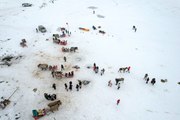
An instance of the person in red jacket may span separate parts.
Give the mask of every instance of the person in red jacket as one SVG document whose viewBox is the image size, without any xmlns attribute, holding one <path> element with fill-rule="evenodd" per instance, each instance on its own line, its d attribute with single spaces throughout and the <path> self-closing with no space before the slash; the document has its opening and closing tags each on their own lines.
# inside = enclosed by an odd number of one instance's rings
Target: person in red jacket
<svg viewBox="0 0 180 120">
<path fill-rule="evenodd" d="M 130 65 L 127 69 L 127 72 L 131 73 L 130 72 L 130 67 L 131 69 Z"/>
<path fill-rule="evenodd" d="M 120 99 L 117 100 L 117 106 L 120 102 Z"/>
</svg>

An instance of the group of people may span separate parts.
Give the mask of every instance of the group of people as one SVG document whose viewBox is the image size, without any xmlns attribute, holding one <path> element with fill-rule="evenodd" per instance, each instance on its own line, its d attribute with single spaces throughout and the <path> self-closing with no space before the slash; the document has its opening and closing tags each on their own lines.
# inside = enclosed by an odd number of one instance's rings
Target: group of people
<svg viewBox="0 0 180 120">
<path fill-rule="evenodd" d="M 53 95 L 45 93 L 44 92 L 44 96 L 47 100 L 51 100 L 52 101 L 56 99 L 56 94 L 51 94 Z"/>
<path fill-rule="evenodd" d="M 74 71 L 70 71 L 72 72 L 65 73 L 64 75 L 67 79 L 69 77 L 73 77 L 74 75 Z"/>
<path fill-rule="evenodd" d="M 69 82 L 69 88 L 66 82 L 65 85 L 64 83 L 65 89 L 66 91 L 70 90 L 71 92 L 73 88 L 72 81 Z M 82 88 L 82 81 L 78 80 L 78 85 L 77 83 L 75 87 L 77 91 L 80 91 L 78 90 Z"/>
<path fill-rule="evenodd" d="M 144 77 L 144 79 L 146 82 L 147 85 L 150 79 L 148 76 L 147 72 Z M 153 86 L 156 82 L 155 78 L 152 78 L 151 83 Z"/>
<path fill-rule="evenodd" d="M 115 85 L 117 85 L 117 88 L 119 91 L 120 87 L 120 80 L 118 83 L 117 81 Z M 108 86 L 111 87 L 112 87 L 112 81 L 110 79 L 108 82 Z"/>
<path fill-rule="evenodd" d="M 49 69 L 50 71 L 54 71 L 58 69 L 58 66 L 56 65 L 49 65 Z"/>
<path fill-rule="evenodd" d="M 93 65 L 93 71 L 97 74 L 99 72 L 99 68 L 96 64 L 95 62 Z M 101 70 L 100 75 L 102 76 L 104 74 L 105 70 L 104 68 L 102 69 Z"/>
</svg>

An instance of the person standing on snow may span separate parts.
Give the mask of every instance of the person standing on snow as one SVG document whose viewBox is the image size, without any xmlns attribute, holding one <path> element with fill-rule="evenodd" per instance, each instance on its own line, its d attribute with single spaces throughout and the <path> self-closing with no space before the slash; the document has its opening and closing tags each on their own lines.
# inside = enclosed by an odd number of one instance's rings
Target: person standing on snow
<svg viewBox="0 0 180 120">
<path fill-rule="evenodd" d="M 61 63 L 61 71 L 65 70 L 64 69 L 64 67 Z"/>
<path fill-rule="evenodd" d="M 76 86 L 77 91 L 79 91 L 79 85 L 77 83 Z"/>
<path fill-rule="evenodd" d="M 73 88 L 72 82 L 71 80 L 69 83 L 69 90 L 72 91 L 72 86 Z"/>
<path fill-rule="evenodd" d="M 148 74 L 146 73 L 144 77 L 144 81 L 145 80 L 148 78 Z"/>
<path fill-rule="evenodd" d="M 131 69 L 130 65 L 127 69 L 127 72 L 131 73 L 130 72 L 130 67 Z"/>
<path fill-rule="evenodd" d="M 117 105 L 119 105 L 120 101 L 120 99 L 117 100 Z"/>
<path fill-rule="evenodd" d="M 65 88 L 68 92 L 68 86 L 65 82 L 64 86 L 65 84 Z"/>
<path fill-rule="evenodd" d="M 54 82 L 52 86 L 54 89 L 55 91 L 56 89 L 56 84 Z"/>
<path fill-rule="evenodd" d="M 104 73 L 105 71 L 104 67 L 101 71 L 101 77 Z"/>
<path fill-rule="evenodd" d="M 112 82 L 110 81 L 112 80 L 108 81 L 108 86 L 111 87 L 112 87 Z"/>
<path fill-rule="evenodd" d="M 135 33 L 137 30 L 137 29 L 134 25 L 132 29 L 134 30 Z"/>
<path fill-rule="evenodd" d="M 149 76 L 146 80 L 146 84 L 148 84 L 149 80 Z"/>
<path fill-rule="evenodd" d="M 79 87 L 81 90 L 82 85 L 82 81 L 79 80 L 78 83 L 79 81 Z"/>
<path fill-rule="evenodd" d="M 120 83 L 119 81 L 117 89 L 119 90 L 120 88 Z"/>
<path fill-rule="evenodd" d="M 65 57 L 63 58 L 65 63 L 67 60 L 65 56 L 63 56 Z"/>
</svg>

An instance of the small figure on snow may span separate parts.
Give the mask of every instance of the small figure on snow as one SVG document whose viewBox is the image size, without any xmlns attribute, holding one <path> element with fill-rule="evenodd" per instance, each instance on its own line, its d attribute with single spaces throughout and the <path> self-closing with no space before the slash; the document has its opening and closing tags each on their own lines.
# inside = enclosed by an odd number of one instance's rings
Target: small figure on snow
<svg viewBox="0 0 180 120">
<path fill-rule="evenodd" d="M 120 87 L 120 81 L 117 86 L 118 86 L 117 88 L 119 91 Z"/>
<path fill-rule="evenodd" d="M 145 80 L 148 78 L 148 74 L 146 73 L 144 77 L 144 81 Z"/>
<path fill-rule="evenodd" d="M 105 71 L 104 67 L 101 71 L 101 77 L 104 73 Z"/>
<path fill-rule="evenodd" d="M 112 87 L 112 82 L 110 81 L 112 80 L 108 81 L 108 86 L 111 87 Z"/>
<path fill-rule="evenodd" d="M 65 84 L 65 90 L 69 91 L 68 90 L 68 86 L 65 82 L 64 86 Z"/>
<path fill-rule="evenodd" d="M 64 67 L 61 63 L 61 71 L 65 70 L 64 69 Z"/>
<path fill-rule="evenodd" d="M 99 69 L 98 65 L 95 69 L 95 73 L 98 73 Z"/>
<path fill-rule="evenodd" d="M 72 86 L 73 88 L 72 82 L 71 80 L 69 83 L 69 90 L 72 91 Z"/>
<path fill-rule="evenodd" d="M 151 81 L 151 83 L 153 86 L 156 82 L 155 78 L 154 77 Z"/>
<path fill-rule="evenodd" d="M 149 80 L 149 76 L 146 80 L 146 84 L 148 84 Z"/>
<path fill-rule="evenodd" d="M 52 86 L 54 89 L 55 91 L 56 89 L 56 84 L 54 82 Z"/>
<path fill-rule="evenodd" d="M 127 72 L 131 73 L 130 72 L 130 67 L 131 69 L 130 65 L 128 68 L 127 66 Z"/>
<path fill-rule="evenodd" d="M 66 60 L 68 59 L 64 56 L 63 60 L 64 58 L 64 62 L 68 61 Z"/>
<path fill-rule="evenodd" d="M 77 91 L 79 91 L 79 85 L 77 83 L 76 86 Z"/>
<path fill-rule="evenodd" d="M 36 33 L 38 33 L 38 29 L 36 27 Z"/>
<path fill-rule="evenodd" d="M 135 33 L 137 30 L 137 29 L 134 25 L 132 29 L 134 30 Z"/>
<path fill-rule="evenodd" d="M 79 88 L 81 89 L 82 85 L 82 81 L 80 80 L 78 80 L 79 84 Z"/>
<path fill-rule="evenodd" d="M 120 101 L 120 99 L 117 100 L 117 105 L 119 105 Z"/>
</svg>

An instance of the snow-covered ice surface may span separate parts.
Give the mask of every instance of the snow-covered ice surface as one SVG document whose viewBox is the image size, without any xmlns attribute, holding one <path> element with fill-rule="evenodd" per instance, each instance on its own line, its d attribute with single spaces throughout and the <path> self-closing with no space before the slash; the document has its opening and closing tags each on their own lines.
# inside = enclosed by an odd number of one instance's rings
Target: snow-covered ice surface
<svg viewBox="0 0 180 120">
<path fill-rule="evenodd" d="M 18 86 L 19 88 L 15 94 L 10 98 L 11 102 L 6 108 L 0 111 L 0 120 L 14 120 L 18 117 L 18 120 L 33 120 L 32 114 L 32 110 L 46 108 L 49 101 L 44 98 L 44 93 L 57 94 L 57 99 L 61 99 L 62 103 L 58 110 L 39 119 L 44 120 L 136 120 L 180 120 L 180 85 L 176 84 L 180 81 L 180 76 L 179 72 L 180 66 L 180 46 L 180 1 L 178 0 L 100 0 L 54 0 L 54 4 L 49 0 L 0 0 L 0 57 L 7 55 L 24 56 L 20 60 L 9 67 L 5 66 L 0 66 L 0 97 L 8 98 Z M 66 65 L 66 71 L 75 70 L 70 68 L 74 65 L 79 65 L 80 69 L 74 73 L 75 77 L 58 80 L 52 77 L 50 71 L 42 71 L 36 67 L 40 63 L 45 63 L 59 66 L 62 64 Z M 75 53 L 62 53 L 61 46 L 52 42 L 52 33 L 61 33 L 56 30 L 60 27 L 65 27 L 71 31 L 72 35 L 64 39 L 68 41 L 67 47 L 77 46 L 80 49 Z M 100 69 L 105 68 L 105 73 L 103 76 L 94 73 L 92 69 L 87 69 L 87 66 L 92 66 L 94 62 L 98 65 Z M 89 85 L 82 87 L 78 93 L 74 87 L 78 83 L 78 79 L 91 81 Z M 156 77 L 156 84 L 153 86 L 144 82 L 143 78 L 145 73 L 149 74 L 150 80 Z M 37 33 L 35 28 L 39 25 L 44 25 L 47 29 L 47 34 Z M 124 77 L 125 81 L 121 85 L 119 91 L 115 85 L 115 78 Z M 67 92 L 64 88 L 64 83 L 69 83 L 69 81 L 73 81 L 73 92 Z M 127 67 L 131 66 L 131 73 L 119 73 L 117 72 L 120 67 Z M 103 35 L 92 29 L 92 25 L 100 27 L 107 33 Z M 19 44 L 24 37 L 27 42 L 27 47 L 22 48 Z M 20 5 L 25 2 L 33 3 L 33 6 L 25 8 Z M 79 31 L 79 27 L 90 28 L 89 32 Z M 107 86 L 109 79 L 114 83 L 112 87 Z M 132 30 L 133 24 L 137 27 L 137 33 Z M 51 87 L 54 82 L 58 88 L 55 90 Z M 169 81 L 162 84 L 161 79 L 166 79 Z M 121 100 L 118 106 L 115 104 L 117 99 Z M 67 58 L 67 62 L 62 61 L 65 55 Z M 94 15 L 92 6 L 96 7 Z M 36 93 L 32 90 L 37 87 Z"/>
</svg>

